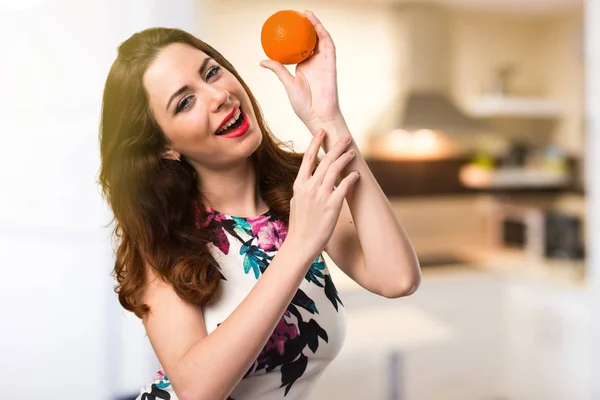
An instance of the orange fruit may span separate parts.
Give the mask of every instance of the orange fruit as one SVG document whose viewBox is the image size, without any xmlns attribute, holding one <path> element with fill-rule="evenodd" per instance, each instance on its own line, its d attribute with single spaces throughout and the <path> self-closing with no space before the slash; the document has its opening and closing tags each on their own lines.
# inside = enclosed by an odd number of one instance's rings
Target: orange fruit
<svg viewBox="0 0 600 400">
<path fill-rule="evenodd" d="M 315 47 L 317 40 L 317 34 L 311 22 L 301 13 L 291 10 L 283 10 L 277 12 L 269 17 L 263 25 L 261 33 L 261 43 L 266 55 L 271 59 L 279 62 L 283 64 L 297 64 L 307 59 L 312 53 Z"/>
</svg>

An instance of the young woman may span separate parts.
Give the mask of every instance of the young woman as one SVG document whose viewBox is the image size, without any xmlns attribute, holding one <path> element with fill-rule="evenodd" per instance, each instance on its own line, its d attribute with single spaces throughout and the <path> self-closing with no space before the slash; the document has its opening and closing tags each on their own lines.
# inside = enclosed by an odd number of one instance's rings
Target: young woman
<svg viewBox="0 0 600 400">
<path fill-rule="evenodd" d="M 414 251 L 353 140 L 338 106 L 334 43 L 312 12 L 304 12 L 318 32 L 318 45 L 312 57 L 297 66 L 295 77 L 276 61 L 262 61 L 261 66 L 272 70 L 283 83 L 294 110 L 314 137 L 304 155 L 286 149 L 269 131 L 254 97 L 232 65 L 215 49 L 184 31 L 156 27 L 137 33 L 121 44 L 105 84 L 100 135 L 101 159 L 100 184 L 115 216 L 116 260 L 114 271 L 121 306 L 140 317 L 161 365 L 158 376 L 143 389 L 138 399 L 304 399 L 318 377 L 340 350 L 345 333 L 345 310 L 321 255 L 324 250 L 345 273 L 368 291 L 390 298 L 410 295 L 420 284 L 420 270 Z M 319 162 L 316 155 L 322 145 L 327 155 Z"/>
</svg>

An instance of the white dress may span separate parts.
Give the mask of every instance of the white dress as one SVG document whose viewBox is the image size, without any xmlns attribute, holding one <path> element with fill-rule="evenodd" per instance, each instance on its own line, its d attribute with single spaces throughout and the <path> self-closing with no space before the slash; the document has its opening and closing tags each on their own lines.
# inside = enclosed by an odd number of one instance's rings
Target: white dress
<svg viewBox="0 0 600 400">
<path fill-rule="evenodd" d="M 346 333 L 346 317 L 344 308 L 323 258 L 320 254 L 311 266 L 294 297 L 262 351 L 244 377 L 227 399 L 246 400 L 305 399 L 325 368 L 337 355 L 341 349 Z M 196 226 L 208 228 L 212 235 L 211 251 L 219 265 L 223 277 L 221 291 L 218 302 L 202 308 L 208 334 L 228 317 L 247 295 L 268 266 L 287 235 L 287 227 L 272 210 L 255 218 L 233 217 L 208 208 L 204 213 L 197 212 Z M 160 368 L 154 381 L 142 388 L 137 400 L 173 400 L 178 399 L 165 373 Z"/>
</svg>

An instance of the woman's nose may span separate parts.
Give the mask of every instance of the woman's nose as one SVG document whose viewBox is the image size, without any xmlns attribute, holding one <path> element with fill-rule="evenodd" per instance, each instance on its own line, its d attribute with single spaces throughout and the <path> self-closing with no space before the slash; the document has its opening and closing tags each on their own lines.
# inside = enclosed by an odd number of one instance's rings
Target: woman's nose
<svg viewBox="0 0 600 400">
<path fill-rule="evenodd" d="M 213 112 L 219 112 L 230 103 L 230 95 L 228 91 L 222 88 L 212 87 L 211 94 L 212 99 L 211 100 L 212 108 L 211 106 Z"/>
</svg>

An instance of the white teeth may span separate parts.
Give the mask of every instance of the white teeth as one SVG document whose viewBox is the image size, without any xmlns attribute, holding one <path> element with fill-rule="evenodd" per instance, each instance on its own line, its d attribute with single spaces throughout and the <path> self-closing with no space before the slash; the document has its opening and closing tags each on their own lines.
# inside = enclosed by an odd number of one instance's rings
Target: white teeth
<svg viewBox="0 0 600 400">
<path fill-rule="evenodd" d="M 233 117 L 227 122 L 216 132 L 217 134 L 224 131 L 238 120 L 241 115 L 241 110 L 238 108 Z"/>
</svg>

